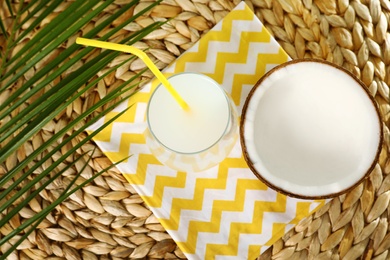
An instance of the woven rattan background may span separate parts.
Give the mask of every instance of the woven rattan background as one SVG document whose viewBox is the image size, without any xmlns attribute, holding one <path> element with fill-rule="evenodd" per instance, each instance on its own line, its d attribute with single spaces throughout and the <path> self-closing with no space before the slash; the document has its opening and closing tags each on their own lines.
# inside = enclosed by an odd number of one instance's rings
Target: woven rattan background
<svg viewBox="0 0 390 260">
<path fill-rule="evenodd" d="M 104 175 L 60 205 L 20 247 L 11 259 L 41 259 L 51 257 L 71 259 L 110 259 L 163 258 L 168 259 L 185 258 L 176 245 L 125 179 L 115 170 Z M 346 68 L 362 79 L 378 102 L 385 124 L 389 124 L 390 38 L 389 30 L 390 14 L 390 2 L 386 0 L 248 0 L 247 3 L 292 58 L 314 57 L 330 61 Z M 384 125 L 385 138 L 379 165 L 364 183 L 348 194 L 335 199 L 313 215 L 308 217 L 265 252 L 259 259 L 357 259 L 389 259 L 390 238 L 389 213 L 390 190 L 389 129 Z M 150 54 L 156 61 L 159 68 L 163 68 L 195 42 L 221 19 L 237 4 L 238 0 L 165 0 L 148 14 L 120 31 L 112 40 L 144 27 L 154 21 L 174 17 L 171 21 L 145 38 L 138 47 L 150 47 Z M 96 89 L 80 98 L 54 121 L 42 130 L 40 136 L 29 143 L 0 167 L 0 174 L 5 172 L 19 161 L 24 151 L 32 148 L 34 143 L 47 138 L 72 119 L 73 113 L 79 113 L 92 105 L 95 101 L 145 66 L 139 59 L 129 65 L 120 68 L 99 84 Z M 12 229 L 21 221 L 38 211 L 57 195 L 56 191 L 65 179 L 53 184 L 26 208 L 21 211 L 18 218 L 7 227 Z M 90 174 L 110 164 L 109 160 L 97 151 L 87 170 Z M 116 8 L 130 1 L 118 0 L 105 13 L 87 26 L 93 26 Z M 148 3 L 141 1 L 136 8 L 124 15 L 129 16 Z M 95 145 L 89 142 L 78 153 L 91 150 Z M 66 2 L 54 11 L 59 13 L 67 7 Z M 74 169 L 68 172 L 68 176 L 74 174 L 79 168 L 77 164 Z M 29 78 L 35 71 L 31 70 L 24 77 Z M 149 79 L 152 75 L 147 72 L 144 77 Z"/>
</svg>

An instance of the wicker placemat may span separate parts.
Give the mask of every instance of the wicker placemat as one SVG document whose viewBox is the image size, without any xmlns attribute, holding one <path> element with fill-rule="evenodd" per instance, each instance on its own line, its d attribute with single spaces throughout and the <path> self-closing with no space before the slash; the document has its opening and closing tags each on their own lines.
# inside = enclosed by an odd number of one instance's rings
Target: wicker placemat
<svg viewBox="0 0 390 260">
<path fill-rule="evenodd" d="M 34 233 L 25 241 L 13 255 L 22 259 L 41 259 L 51 257 L 71 259 L 108 259 L 163 258 L 167 259 L 186 258 L 121 174 L 112 170 L 72 196 L 53 211 Z M 377 100 L 386 126 L 389 119 L 389 80 L 388 71 L 390 59 L 390 37 L 388 30 L 390 15 L 390 2 L 386 0 L 357 1 L 339 0 L 252 0 L 246 2 L 292 58 L 314 57 L 331 61 L 346 68 L 362 79 Z M 389 220 L 390 182 L 390 162 L 388 158 L 389 130 L 385 126 L 385 142 L 380 159 L 380 164 L 363 184 L 348 194 L 335 199 L 317 212 L 304 220 L 263 254 L 259 259 L 354 259 L 364 256 L 364 259 L 389 259 L 388 250 L 390 246 Z M 160 29 L 155 31 L 137 45 L 150 48 L 150 53 L 156 60 L 159 68 L 163 68 L 189 47 L 229 12 L 239 1 L 217 0 L 166 0 L 151 12 L 128 26 L 119 33 L 127 34 L 149 24 L 153 21 L 176 17 Z M 45 140 L 72 119 L 72 115 L 91 106 L 95 101 L 145 66 L 140 60 L 136 60 L 106 77 L 93 92 L 86 94 L 44 129 L 35 141 Z M 62 186 L 60 179 L 43 192 L 19 214 L 14 225 L 37 212 L 56 196 L 56 189 Z M 111 163 L 101 152 L 96 152 L 87 170 L 94 173 Z M 17 163 L 22 152 L 10 157 L 0 171 L 4 172 Z M 87 26 L 92 26 L 114 9 L 129 1 L 118 0 L 100 17 Z M 129 16 L 149 3 L 141 1 L 136 8 L 125 14 Z M 90 142 L 79 150 L 80 154 L 96 146 Z M 78 168 L 77 164 L 67 175 L 74 175 Z M 55 12 L 60 12 L 67 7 L 65 2 Z M 22 149 L 32 150 L 32 142 Z M 143 77 L 150 78 L 151 74 L 147 72 Z"/>
</svg>

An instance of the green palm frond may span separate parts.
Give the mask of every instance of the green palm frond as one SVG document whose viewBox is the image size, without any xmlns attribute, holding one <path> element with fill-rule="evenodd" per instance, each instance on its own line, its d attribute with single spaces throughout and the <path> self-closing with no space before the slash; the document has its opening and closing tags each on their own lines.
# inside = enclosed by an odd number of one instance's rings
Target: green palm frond
<svg viewBox="0 0 390 260">
<path fill-rule="evenodd" d="M 31 24 L 27 29 L 22 32 L 10 47 L 12 47 L 13 46 L 23 38 L 36 27 L 40 23 L 61 4 L 65 0 L 57 0 L 59 1 L 54 1 L 46 8 L 44 10 Z M 41 1 L 20 23 L 19 25 L 15 26 L 15 30 L 20 29 L 23 24 L 24 24 L 49 3 L 51 1 Z M 45 29 L 48 27 L 52 27 L 56 25 L 55 23 L 51 23 L 50 25 L 45 27 Z M 66 10 L 65 9 L 64 13 L 68 11 Z M 62 14 L 59 16 L 63 16 Z"/>
<path fill-rule="evenodd" d="M 0 134 L 0 164 L 5 165 L 10 156 L 14 156 L 23 145 L 31 140 L 49 123 L 54 120 L 74 102 L 89 93 L 101 80 L 121 66 L 135 58 L 131 57 L 111 68 L 105 69 L 120 53 L 111 51 L 97 51 L 90 47 L 84 48 L 74 43 L 74 39 L 83 31 L 83 38 L 95 38 L 105 41 L 111 39 L 127 25 L 153 8 L 159 1 L 154 3 L 112 28 L 107 29 L 112 23 L 137 4 L 139 0 L 134 0 L 124 5 L 88 31 L 84 31 L 86 25 L 101 15 L 114 1 L 78 0 L 72 2 L 41 29 L 40 24 L 64 2 L 63 0 L 32 0 L 27 2 L 21 1 L 17 4 L 9 0 L 5 0 L 5 5 L 12 17 L 12 24 L 6 23 L 5 17 L 0 17 L 0 36 L 5 43 L 0 56 Z M 4 226 L 36 196 L 77 162 L 83 161 L 85 168 L 92 156 L 92 151 L 76 156 L 77 151 L 105 127 L 125 112 L 119 113 L 94 132 L 85 136 L 80 140 L 79 136 L 120 103 L 123 99 L 131 97 L 139 84 L 144 69 L 133 77 L 125 81 L 82 112 L 78 113 L 67 125 L 57 131 L 3 174 L 0 174 L 0 228 Z M 83 168 L 69 182 L 55 201 L 6 235 L 0 235 L 0 246 L 6 243 L 11 244 L 6 252 L 0 252 L 0 259 L 5 259 L 45 218 L 53 209 L 72 194 L 108 170 L 103 170 L 88 179 L 80 178 Z M 163 22 L 155 22 L 139 31 L 121 37 L 119 43 L 132 45 L 163 24 Z M 53 157 L 77 138 L 78 142 L 60 156 Z M 37 172 L 50 159 L 50 165 Z M 25 75 L 32 70 L 36 71 L 25 79 Z"/>
<path fill-rule="evenodd" d="M 8 8 L 12 16 L 13 14 L 13 12 L 10 0 L 7 0 L 5 1 Z"/>
<path fill-rule="evenodd" d="M 8 38 L 7 35 L 7 33 L 4 25 L 1 19 L 0 20 L 0 29 L 3 34 L 6 40 Z"/>
</svg>

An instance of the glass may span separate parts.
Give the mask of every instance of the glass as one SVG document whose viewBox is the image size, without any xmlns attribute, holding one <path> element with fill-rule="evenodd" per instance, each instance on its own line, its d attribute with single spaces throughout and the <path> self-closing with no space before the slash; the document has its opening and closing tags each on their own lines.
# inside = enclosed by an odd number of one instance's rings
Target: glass
<svg viewBox="0 0 390 260">
<path fill-rule="evenodd" d="M 183 111 L 172 98 L 161 84 L 155 89 L 149 101 L 147 109 L 147 119 L 148 127 L 146 131 L 146 142 L 151 152 L 162 164 L 179 171 L 194 172 L 205 170 L 214 166 L 221 162 L 229 154 L 237 140 L 238 136 L 238 114 L 235 105 L 230 97 L 217 82 L 203 74 L 193 73 L 180 73 L 174 75 L 168 79 L 178 92 L 190 106 L 190 112 Z"/>
</svg>

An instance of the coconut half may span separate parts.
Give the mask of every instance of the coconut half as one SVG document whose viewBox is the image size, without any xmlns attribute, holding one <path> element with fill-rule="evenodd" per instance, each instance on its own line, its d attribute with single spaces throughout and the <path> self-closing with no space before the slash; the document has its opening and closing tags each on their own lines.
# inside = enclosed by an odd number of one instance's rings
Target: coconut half
<svg viewBox="0 0 390 260">
<path fill-rule="evenodd" d="M 269 186 L 287 195 L 295 197 L 309 199 L 334 197 L 346 192 L 356 186 L 371 172 L 378 160 L 383 137 L 382 128 L 382 122 L 376 102 L 363 83 L 352 74 L 344 69 L 328 62 L 312 59 L 304 59 L 291 61 L 278 66 L 270 71 L 259 80 L 250 92 L 243 108 L 240 128 L 241 142 L 244 156 L 247 163 L 255 175 Z"/>
</svg>

